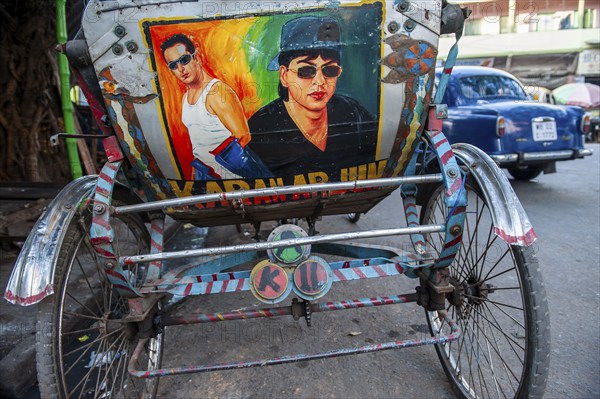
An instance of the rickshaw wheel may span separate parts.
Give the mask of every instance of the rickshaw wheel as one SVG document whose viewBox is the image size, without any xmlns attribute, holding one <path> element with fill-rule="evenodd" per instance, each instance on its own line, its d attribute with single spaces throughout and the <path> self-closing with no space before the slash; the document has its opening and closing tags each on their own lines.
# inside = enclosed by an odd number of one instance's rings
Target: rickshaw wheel
<svg viewBox="0 0 600 399">
<path fill-rule="evenodd" d="M 435 346 L 444 370 L 456 394 L 462 398 L 489 398 L 496 397 L 509 398 L 542 397 L 545 388 L 549 364 L 550 335 L 547 300 L 536 257 L 533 248 L 510 245 L 495 235 L 491 215 L 495 210 L 495 203 L 487 203 L 476 181 L 468 176 L 465 186 L 468 197 L 468 204 L 461 248 L 450 268 L 451 282 L 455 288 L 454 292 L 447 296 L 446 309 L 450 317 L 457 322 L 462 330 L 462 335 L 458 340 Z M 421 223 L 444 224 L 448 212 L 443 201 L 443 187 L 436 188 L 422 210 Z M 426 312 L 431 334 L 450 334 L 450 327 L 437 312 Z M 439 234 L 431 234 L 426 237 L 429 247 L 438 254 L 443 243 L 443 237 Z"/>
<path fill-rule="evenodd" d="M 68 227 L 58 258 L 55 272 L 56 292 L 40 304 L 36 338 L 36 355 L 39 389 L 43 398 L 85 397 L 96 398 L 133 397 L 155 398 L 158 387 L 158 379 L 136 379 L 128 374 L 127 365 L 137 343 L 135 326 L 121 322 L 121 318 L 129 311 L 126 299 L 114 291 L 102 272 L 103 262 L 96 254 L 89 241 L 90 212 L 86 211 L 79 219 L 75 218 Z M 137 214 L 110 218 L 115 235 L 114 244 L 119 256 L 148 253 L 150 238 L 142 220 Z M 164 333 L 160 333 L 148 342 L 146 351 L 139 361 L 140 368 L 155 369 L 161 366 Z M 144 282 L 146 270 L 144 266 L 137 265 L 128 270 L 132 283 L 139 286 Z"/>
</svg>

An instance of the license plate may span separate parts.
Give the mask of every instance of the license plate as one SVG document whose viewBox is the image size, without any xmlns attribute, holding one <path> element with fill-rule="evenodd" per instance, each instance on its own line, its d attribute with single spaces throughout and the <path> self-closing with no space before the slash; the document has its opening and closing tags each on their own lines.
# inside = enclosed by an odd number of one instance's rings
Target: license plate
<svg viewBox="0 0 600 399">
<path fill-rule="evenodd" d="M 557 140 L 557 136 L 556 123 L 554 120 L 542 120 L 542 121 L 534 119 L 532 122 L 533 138 L 534 141 L 552 141 Z"/>
</svg>

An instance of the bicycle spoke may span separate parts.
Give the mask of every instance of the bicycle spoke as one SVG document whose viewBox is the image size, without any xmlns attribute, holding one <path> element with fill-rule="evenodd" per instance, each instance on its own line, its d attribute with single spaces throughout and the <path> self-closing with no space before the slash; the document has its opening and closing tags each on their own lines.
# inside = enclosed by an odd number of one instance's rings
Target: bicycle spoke
<svg viewBox="0 0 600 399">
<path fill-rule="evenodd" d="M 78 299 L 74 297 L 71 293 L 67 292 L 67 296 L 72 299 L 72 300 L 83 308 L 87 310 L 90 314 L 94 315 L 95 313 L 87 306 L 81 303 Z"/>
<path fill-rule="evenodd" d="M 84 278 L 89 289 L 92 294 L 92 298 L 93 298 L 100 313 L 102 313 L 102 308 L 97 300 L 96 296 L 94 294 L 94 290 L 81 263 L 79 258 L 76 258 L 76 261 L 79 268 Z"/>
<path fill-rule="evenodd" d="M 124 363 L 123 359 L 127 357 L 121 355 L 119 354 L 124 353 L 128 341 L 125 336 L 120 341 L 120 346 L 116 350 L 110 365 L 107 365 L 105 372 L 105 384 L 107 388 L 109 393 L 113 393 L 115 388 L 115 384 L 118 380 L 119 385 L 123 385 L 124 377 L 122 374 L 119 378 L 119 370 Z M 110 387 L 108 387 L 109 383 L 106 381 L 109 377 L 109 373 L 115 364 L 115 360 L 118 360 L 116 368 L 112 374 L 114 378 L 111 378 Z"/>
<path fill-rule="evenodd" d="M 111 336 L 115 334 L 121 330 L 117 330 L 110 333 L 104 336 L 99 336 L 95 339 L 89 342 L 87 342 L 83 345 L 67 353 L 63 353 L 63 357 L 67 357 L 85 349 L 84 353 L 83 354 L 79 356 L 78 360 L 80 360 L 82 356 L 83 355 L 96 343 L 101 341 L 107 337 Z"/>
<path fill-rule="evenodd" d="M 96 366 L 97 361 L 97 355 L 107 353 L 110 349 L 110 347 L 105 349 L 105 343 L 104 339 L 98 349 L 98 352 L 91 363 L 92 363 L 89 371 L 88 371 L 85 376 L 85 380 L 86 384 L 97 365 Z M 72 390 L 72 392 L 77 390 L 84 380 L 81 380 Z M 84 390 L 86 385 L 85 383 L 82 387 L 82 390 Z M 124 334 L 124 332 L 121 333 Z M 97 367 L 100 368 L 102 367 Z"/>
<path fill-rule="evenodd" d="M 497 331 L 504 336 L 508 344 L 521 364 L 524 365 L 525 360 L 520 355 L 519 351 L 516 350 L 514 345 L 518 346 L 524 356 L 525 348 L 518 344 L 518 342 L 509 337 L 510 336 L 502 331 L 502 330 Z M 497 319 L 487 305 L 488 304 L 484 304 L 486 309 L 486 313 L 490 315 L 494 322 L 493 325 L 496 330 L 498 330 L 499 323 Z"/>
<path fill-rule="evenodd" d="M 512 342 L 522 350 L 525 351 L 525 348 L 503 331 L 502 327 L 488 319 L 484 316 L 481 317 L 484 317 L 489 324 L 489 325 L 493 327 L 500 333 L 504 336 L 509 343 Z M 523 361 L 520 358 L 521 362 Z"/>
<path fill-rule="evenodd" d="M 93 320 L 97 321 L 101 320 L 101 317 L 99 316 L 91 316 L 83 314 L 72 312 L 70 312 L 64 311 L 63 314 L 66 315 L 77 317 L 79 317 Z"/>
</svg>

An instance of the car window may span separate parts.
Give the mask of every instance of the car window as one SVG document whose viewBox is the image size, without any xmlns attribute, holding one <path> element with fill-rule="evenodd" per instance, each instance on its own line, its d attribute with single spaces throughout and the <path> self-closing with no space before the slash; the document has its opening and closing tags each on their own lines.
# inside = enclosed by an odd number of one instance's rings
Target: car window
<svg viewBox="0 0 600 399">
<path fill-rule="evenodd" d="M 505 97 L 517 98 L 525 100 L 528 97 L 518 82 L 510 78 L 502 76 L 470 76 L 461 78 L 458 81 L 461 92 L 463 96 L 469 99 L 495 99 Z"/>
</svg>

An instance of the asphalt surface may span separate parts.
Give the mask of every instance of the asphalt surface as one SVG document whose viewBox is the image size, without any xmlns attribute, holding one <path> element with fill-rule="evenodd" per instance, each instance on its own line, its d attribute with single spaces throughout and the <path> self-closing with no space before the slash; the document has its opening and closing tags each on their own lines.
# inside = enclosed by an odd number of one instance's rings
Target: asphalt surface
<svg viewBox="0 0 600 399">
<path fill-rule="evenodd" d="M 583 160 L 558 163 L 558 173 L 539 177 L 529 182 L 511 181 L 531 220 L 538 236 L 535 247 L 542 270 L 548 296 L 552 334 L 550 373 L 545 398 L 600 398 L 600 313 L 600 145 L 592 144 L 594 155 Z M 321 398 L 333 397 L 356 398 L 370 397 L 387 398 L 454 398 L 433 347 L 422 347 L 261 368 L 167 377 L 161 380 L 159 398 Z M 427 327 L 423 311 L 415 305 L 394 305 L 375 309 L 363 309 L 315 314 L 310 329 L 304 322 L 286 318 L 274 320 L 254 320 L 168 328 L 163 367 L 251 360 L 401 339 L 426 337 Z M 404 225 L 401 203 L 398 193 L 394 193 L 354 225 L 341 216 L 324 218 L 316 227 L 320 232 L 347 231 L 400 226 Z M 325 299 L 330 300 L 411 293 L 417 284 L 414 280 L 393 277 L 365 283 L 348 283 L 332 289 Z M 205 312 L 264 307 L 249 293 L 224 295 L 217 301 L 213 298 L 201 298 L 187 302 L 180 311 Z M 250 225 L 244 225 L 241 235 L 232 227 L 213 229 L 207 239 L 218 244 L 242 242 L 254 233 Z M 178 247 L 191 241 L 194 229 L 186 228 L 172 243 Z M 376 244 L 409 247 L 404 239 L 377 239 Z M 195 245 L 203 245 L 203 240 L 197 239 Z"/>
<path fill-rule="evenodd" d="M 527 212 L 539 237 L 535 245 L 548 295 L 552 336 L 550 373 L 545 398 L 600 398 L 600 335 L 598 322 L 600 302 L 600 182 L 599 145 L 593 144 L 594 155 L 583 160 L 558 163 L 558 173 L 541 176 L 529 182 L 511 181 Z M 291 397 L 305 398 L 328 397 L 361 398 L 366 397 L 395 398 L 453 398 L 453 394 L 432 346 L 252 369 L 170 377 L 163 379 L 160 391 L 161 397 L 268 398 Z M 313 327 L 308 328 L 303 321 L 296 322 L 290 319 L 248 321 L 176 328 L 168 332 L 164 366 L 201 364 L 260 359 L 287 354 L 316 352 L 320 350 L 423 336 L 428 331 L 422 310 L 415 305 L 395 305 L 378 309 L 363 309 L 313 315 Z M 325 218 L 316 228 L 322 232 L 402 226 L 403 220 L 399 195 L 395 193 L 353 225 L 342 216 Z M 354 283 L 342 288 L 335 288 L 326 296 L 327 300 L 411 292 L 416 284 L 414 280 L 403 277 L 384 279 L 380 282 Z M 221 297 L 217 303 L 211 297 L 190 303 L 183 309 L 198 312 L 261 307 L 248 292 L 239 298 Z M 208 235 L 217 243 L 242 240 L 232 227 Z M 408 246 L 404 239 L 377 239 L 376 244 Z M 250 226 L 243 226 L 251 233 Z"/>
</svg>

